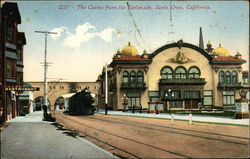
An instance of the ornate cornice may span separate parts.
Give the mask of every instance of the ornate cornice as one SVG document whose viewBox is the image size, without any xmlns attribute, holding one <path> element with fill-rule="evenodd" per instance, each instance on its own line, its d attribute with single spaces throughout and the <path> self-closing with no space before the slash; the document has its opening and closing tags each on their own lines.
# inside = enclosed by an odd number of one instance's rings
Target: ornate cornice
<svg viewBox="0 0 250 159">
<path fill-rule="evenodd" d="M 195 45 L 183 42 L 182 43 L 178 42 L 179 43 L 175 43 L 167 44 L 159 48 L 149 55 L 149 58 L 153 59 L 151 58 L 153 58 L 159 53 L 165 50 L 170 48 L 177 47 L 180 49 L 181 47 L 185 47 L 193 49 L 200 53 L 211 62 L 212 61 L 212 57 L 205 52 L 206 51 L 202 49 L 197 46 L 195 46 Z"/>
<path fill-rule="evenodd" d="M 193 62 L 195 62 L 191 59 L 186 57 L 182 52 L 178 52 L 176 56 L 176 57 L 171 58 L 166 61 L 172 63 L 183 64 Z"/>
</svg>

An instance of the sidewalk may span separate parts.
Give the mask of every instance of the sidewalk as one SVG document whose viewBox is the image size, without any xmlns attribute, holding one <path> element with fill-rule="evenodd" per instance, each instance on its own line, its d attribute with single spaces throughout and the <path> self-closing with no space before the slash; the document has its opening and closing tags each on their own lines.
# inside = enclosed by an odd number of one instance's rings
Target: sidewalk
<svg viewBox="0 0 250 159">
<path fill-rule="evenodd" d="M 220 117 L 208 116 L 196 115 L 192 115 L 192 121 L 205 122 L 217 123 L 230 124 L 245 125 L 249 125 L 249 119 L 235 119 L 228 117 Z M 108 110 L 108 114 L 111 115 L 117 115 L 134 116 L 141 117 L 154 118 L 158 118 L 171 119 L 171 114 L 166 113 L 162 113 L 158 114 L 152 113 L 149 114 L 144 112 L 145 113 L 134 112 L 136 113 L 131 113 L 131 111 L 126 112 L 118 111 Z M 188 120 L 190 119 L 189 114 L 174 114 L 174 119 L 181 120 Z M 105 114 L 105 110 L 99 109 L 97 113 L 104 114 Z"/>
<path fill-rule="evenodd" d="M 75 158 L 79 159 L 88 158 L 117 158 L 110 153 L 98 147 L 86 140 L 79 137 L 70 135 L 70 131 L 65 129 L 60 129 L 54 126 L 52 122 L 46 122 L 42 121 L 42 112 L 35 112 L 22 117 L 18 117 L 12 120 L 8 121 L 11 124 L 1 132 L 1 158 L 16 159 L 49 159 L 62 159 Z"/>
</svg>

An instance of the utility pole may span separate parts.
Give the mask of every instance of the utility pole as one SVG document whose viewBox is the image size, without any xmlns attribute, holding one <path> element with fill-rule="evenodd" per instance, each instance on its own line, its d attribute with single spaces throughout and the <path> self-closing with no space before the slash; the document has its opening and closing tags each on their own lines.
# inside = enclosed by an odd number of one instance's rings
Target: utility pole
<svg viewBox="0 0 250 159">
<path fill-rule="evenodd" d="M 107 72 L 107 62 L 105 65 L 105 115 L 107 115 L 107 110 L 108 96 L 108 85 Z"/>
<path fill-rule="evenodd" d="M 48 67 L 47 58 L 47 38 L 48 34 L 57 34 L 56 32 L 40 31 L 35 31 L 35 33 L 41 33 L 45 35 L 45 52 L 44 67 L 44 100 L 43 107 L 44 115 L 43 113 L 44 118 L 46 118 L 47 112 L 47 104 L 48 106 L 47 99 L 47 65 Z"/>
</svg>

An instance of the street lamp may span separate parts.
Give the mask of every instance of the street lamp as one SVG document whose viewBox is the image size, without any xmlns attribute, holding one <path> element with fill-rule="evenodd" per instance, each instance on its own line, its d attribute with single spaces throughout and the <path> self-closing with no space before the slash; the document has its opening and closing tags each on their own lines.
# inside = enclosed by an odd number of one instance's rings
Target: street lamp
<svg viewBox="0 0 250 159">
<path fill-rule="evenodd" d="M 174 97 L 174 94 L 173 94 L 171 89 L 168 89 L 167 94 L 166 92 L 165 97 L 169 99 L 169 112 L 171 110 L 170 99 Z"/>
<path fill-rule="evenodd" d="M 41 33 L 45 35 L 45 53 L 44 68 L 44 102 L 43 109 L 44 111 L 43 115 L 45 119 L 47 115 L 47 104 L 48 106 L 47 99 L 47 65 L 48 67 L 47 58 L 47 35 L 50 34 L 57 34 L 56 32 L 40 31 L 35 31 L 35 33 Z"/>
<path fill-rule="evenodd" d="M 123 104 L 123 109 L 124 107 L 123 111 L 127 110 L 127 101 L 128 97 L 127 99 L 126 94 L 124 94 L 123 98 L 122 96 Z"/>
</svg>

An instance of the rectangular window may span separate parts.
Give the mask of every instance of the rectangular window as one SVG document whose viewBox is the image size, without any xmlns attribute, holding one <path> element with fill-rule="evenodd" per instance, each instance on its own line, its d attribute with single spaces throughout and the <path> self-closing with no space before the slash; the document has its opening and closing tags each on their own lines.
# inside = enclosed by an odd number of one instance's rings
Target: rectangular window
<svg viewBox="0 0 250 159">
<path fill-rule="evenodd" d="M 8 60 L 6 61 L 7 65 L 7 68 L 6 73 L 7 77 L 14 77 L 14 62 L 10 60 Z"/>
<path fill-rule="evenodd" d="M 203 105 L 206 106 L 212 106 L 213 104 L 213 94 L 212 90 L 205 90 L 204 93 Z"/>
<path fill-rule="evenodd" d="M 244 84 L 248 84 L 248 74 L 243 74 L 243 82 Z"/>
<path fill-rule="evenodd" d="M 21 85 L 22 77 L 22 73 L 17 73 L 17 82 L 20 86 Z"/>
<path fill-rule="evenodd" d="M 200 91 L 184 91 L 184 98 L 187 99 L 199 99 L 200 97 Z"/>
<path fill-rule="evenodd" d="M 7 41 L 8 41 L 12 42 L 13 40 L 13 29 L 11 23 L 9 24 L 7 24 L 7 30 L 6 35 L 7 33 L 6 37 L 7 35 Z"/>
<path fill-rule="evenodd" d="M 170 101 L 169 103 L 170 109 L 173 108 L 183 108 L 183 106 L 182 101 Z"/>
<path fill-rule="evenodd" d="M 223 105 L 234 105 L 235 103 L 235 92 L 233 91 L 223 91 Z"/>
<path fill-rule="evenodd" d="M 159 92 L 157 91 L 149 91 L 149 97 L 159 97 Z"/>
<path fill-rule="evenodd" d="M 181 97 L 181 92 L 178 90 L 174 90 L 170 91 L 170 92 L 166 90 L 165 92 L 164 90 L 165 98 L 170 99 L 180 99 Z"/>
<path fill-rule="evenodd" d="M 159 97 L 159 92 L 157 91 L 149 91 L 149 97 L 150 101 L 155 102 L 157 102 Z"/>
<path fill-rule="evenodd" d="M 21 60 L 21 50 L 19 48 L 17 51 L 17 59 L 20 60 Z"/>
<path fill-rule="evenodd" d="M 138 92 L 128 92 L 127 95 L 127 97 L 140 97 L 140 93 Z"/>
</svg>

